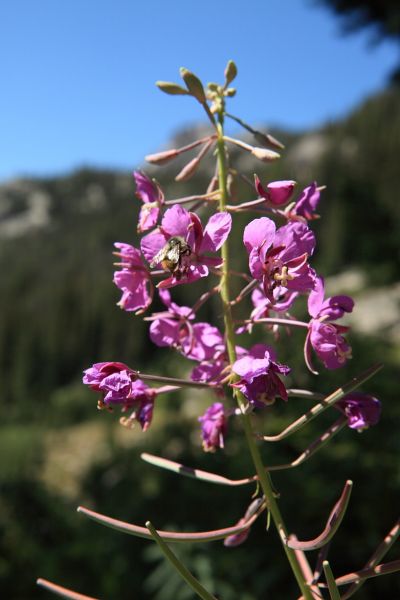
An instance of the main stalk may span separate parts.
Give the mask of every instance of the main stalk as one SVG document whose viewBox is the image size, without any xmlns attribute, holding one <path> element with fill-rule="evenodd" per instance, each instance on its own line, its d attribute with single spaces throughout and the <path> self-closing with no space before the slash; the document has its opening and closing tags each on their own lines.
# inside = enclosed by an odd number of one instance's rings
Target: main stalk
<svg viewBox="0 0 400 600">
<path fill-rule="evenodd" d="M 255 438 L 249 414 L 245 412 L 245 399 L 241 393 L 236 390 L 235 393 L 239 406 L 242 410 L 242 419 L 247 442 L 264 496 L 273 521 L 278 531 L 284 549 L 293 572 L 303 596 L 304 600 L 314 600 L 308 585 L 305 580 L 297 558 L 293 550 L 286 545 L 285 541 L 288 535 L 280 510 L 275 498 L 270 477 L 264 466 Z M 220 291 L 223 307 L 226 343 L 230 364 L 236 361 L 234 325 L 231 312 L 229 282 L 229 248 L 227 240 L 221 249 L 223 261 Z M 229 199 L 227 184 L 227 165 L 223 126 L 224 124 L 223 114 L 221 112 L 218 116 L 217 131 L 217 151 L 218 171 L 220 195 L 219 210 L 224 212 Z"/>
</svg>

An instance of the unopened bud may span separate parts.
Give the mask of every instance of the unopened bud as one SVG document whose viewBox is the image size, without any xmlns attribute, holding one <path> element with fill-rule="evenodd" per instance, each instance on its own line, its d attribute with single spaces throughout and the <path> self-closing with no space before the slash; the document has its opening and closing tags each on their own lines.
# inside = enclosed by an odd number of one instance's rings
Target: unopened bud
<svg viewBox="0 0 400 600">
<path fill-rule="evenodd" d="M 238 546 L 244 542 L 245 542 L 248 537 L 250 532 L 250 528 L 247 528 L 238 533 L 230 535 L 225 538 L 223 543 L 225 547 L 234 547 Z M 246 519 L 241 519 L 236 525 L 241 525 L 246 523 Z"/>
<path fill-rule="evenodd" d="M 236 65 L 233 60 L 229 60 L 225 69 L 224 74 L 226 82 L 226 86 L 234 80 L 237 75 L 237 69 Z"/>
<path fill-rule="evenodd" d="M 236 88 L 229 88 L 225 90 L 224 95 L 228 97 L 232 97 L 236 95 Z"/>
<path fill-rule="evenodd" d="M 203 85 L 199 78 L 187 69 L 181 66 L 180 72 L 181 76 L 185 83 L 188 89 L 190 94 L 194 97 L 202 104 L 206 103 L 206 98 L 204 90 Z"/>
<path fill-rule="evenodd" d="M 201 159 L 198 155 L 197 157 L 193 158 L 190 162 L 185 165 L 175 178 L 175 181 L 181 182 L 182 181 L 186 181 L 192 177 L 197 170 L 198 166 L 199 166 Z"/>
<path fill-rule="evenodd" d="M 251 152 L 255 157 L 264 162 L 268 162 L 276 160 L 276 159 L 280 158 L 280 154 L 274 151 L 268 149 L 257 147 L 253 147 L 251 151 Z"/>
<path fill-rule="evenodd" d="M 219 92 L 220 88 L 219 84 L 212 82 L 211 82 L 207 84 L 207 87 L 210 91 L 215 92 Z"/>
<path fill-rule="evenodd" d="M 265 198 L 268 202 L 274 206 L 280 206 L 286 204 L 289 200 L 293 192 L 296 182 L 292 180 L 275 181 L 270 183 L 264 188 L 256 174 L 255 177 L 255 184 L 256 190 L 260 197 Z"/>
<path fill-rule="evenodd" d="M 267 185 L 267 189 L 269 197 L 270 202 L 276 206 L 279 206 L 287 203 L 291 196 L 293 192 L 296 182 L 292 180 L 284 180 L 280 181 L 272 182 Z"/>
<path fill-rule="evenodd" d="M 257 131 L 254 131 L 253 134 L 256 140 L 263 145 L 271 145 L 277 148 L 282 149 L 284 148 L 284 146 L 281 142 L 271 135 L 269 134 L 265 134 L 261 132 Z"/>
<path fill-rule="evenodd" d="M 151 164 L 162 165 L 176 158 L 179 154 L 178 150 L 173 149 L 162 152 L 145 156 L 145 160 Z"/>
<path fill-rule="evenodd" d="M 177 84 L 173 83 L 174 82 L 157 81 L 156 86 L 162 91 L 167 94 L 172 95 L 188 95 L 188 91 L 182 87 Z"/>
</svg>

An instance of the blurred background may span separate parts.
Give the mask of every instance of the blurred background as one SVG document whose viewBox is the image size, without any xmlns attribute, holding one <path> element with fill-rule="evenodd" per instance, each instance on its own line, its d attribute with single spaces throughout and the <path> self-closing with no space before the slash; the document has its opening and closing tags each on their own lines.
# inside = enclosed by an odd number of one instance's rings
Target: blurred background
<svg viewBox="0 0 400 600">
<path fill-rule="evenodd" d="M 301 539 L 318 535 L 346 479 L 354 479 L 355 487 L 346 519 L 331 546 L 330 559 L 336 576 L 361 568 L 397 518 L 400 497 L 399 450 L 400 387 L 399 176 L 400 135 L 399 72 L 400 8 L 396 1 L 307 0 L 271 1 L 205 0 L 201 3 L 148 1 L 146 5 L 125 0 L 69 2 L 15 0 L 0 6 L 0 64 L 4 89 L 0 97 L 0 353 L 2 416 L 0 440 L 0 589 L 4 598 L 19 600 L 49 596 L 34 584 L 38 575 L 99 598 L 177 600 L 193 597 L 150 543 L 102 528 L 74 512 L 78 503 L 117 518 L 141 524 L 150 518 L 158 528 L 198 530 L 229 526 L 241 517 L 254 490 L 218 488 L 159 471 L 141 461 L 140 452 L 146 451 L 229 476 L 242 477 L 252 473 L 248 453 L 241 445 L 239 428 L 232 427 L 225 451 L 212 456 L 202 453 L 197 417 L 214 399 L 195 392 L 159 398 L 151 430 L 144 434 L 119 427 L 118 416 L 96 412 L 96 397 L 81 386 L 81 370 L 100 360 L 120 360 L 144 371 L 186 376 L 192 364 L 172 352 L 151 346 L 145 322 L 116 308 L 120 293 L 112 284 L 114 240 L 137 244 L 136 227 L 139 204 L 130 171 L 143 165 L 143 155 L 193 140 L 205 124 L 196 104 L 187 98 L 163 96 L 153 85 L 156 79 L 178 81 L 178 70 L 183 64 L 206 81 L 220 80 L 228 58 L 238 63 L 237 95 L 230 103 L 230 112 L 271 132 L 286 144 L 282 160 L 269 166 L 251 163 L 244 155 L 232 152 L 232 165 L 250 175 L 256 171 L 264 180 L 293 179 L 306 186 L 313 180 L 327 187 L 320 204 L 321 219 L 312 223 L 320 243 L 313 264 L 326 277 L 330 293 L 350 293 L 357 300 L 350 338 L 354 357 L 344 369 L 314 377 L 306 372 L 301 353 L 302 334 L 282 338 L 277 355 L 293 367 L 293 384 L 327 393 L 380 359 L 386 368 L 362 388 L 383 400 L 382 423 L 361 435 L 348 430 L 301 468 L 273 476 L 289 526 Z M 228 550 L 219 543 L 180 547 L 176 550 L 210 590 L 224 599 L 296 598 L 296 587 L 288 575 L 276 534 L 271 530 L 266 538 L 261 518 L 244 546 Z M 212 172 L 211 160 L 187 184 L 174 183 L 179 163 L 158 170 L 146 167 L 147 173 L 157 178 L 169 199 L 205 190 Z M 275 449 L 263 448 L 265 462 L 278 463 L 292 459 L 332 422 L 332 415 L 325 415 Z M 308 407 L 296 399 L 259 417 L 262 430 L 277 432 Z M 367 600 L 400 597 L 398 575 L 368 581 L 358 596 Z M 180 286 L 172 294 L 179 304 L 191 305 L 199 296 L 200 286 Z M 218 302 L 203 307 L 202 320 L 219 318 Z M 244 219 L 236 225 L 239 249 Z M 387 556 L 388 561 L 400 556 L 396 547 Z M 246 268 L 244 255 L 236 266 Z"/>
</svg>

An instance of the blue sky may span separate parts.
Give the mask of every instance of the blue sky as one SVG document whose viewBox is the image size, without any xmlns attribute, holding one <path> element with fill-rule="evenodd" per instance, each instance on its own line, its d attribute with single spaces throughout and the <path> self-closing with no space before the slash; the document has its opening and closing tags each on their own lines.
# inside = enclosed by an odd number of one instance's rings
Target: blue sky
<svg viewBox="0 0 400 600">
<path fill-rule="evenodd" d="M 396 60 L 396 47 L 388 42 L 371 48 L 367 32 L 345 37 L 341 36 L 339 21 L 311 0 L 169 0 L 41 0 L 8 0 L 0 4 L 0 70 L 3 90 L 0 96 L 0 180 L 23 175 L 57 175 L 84 165 L 130 169 L 139 164 L 145 154 L 158 150 L 177 129 L 203 118 L 196 103 L 185 97 L 170 97 L 159 92 L 154 85 L 155 79 L 179 81 L 178 67 L 186 66 L 206 81 L 221 80 L 226 61 L 233 57 L 239 68 L 237 97 L 231 102 L 230 111 L 253 123 L 277 124 L 296 129 L 312 127 L 346 114 L 366 96 L 381 88 Z"/>
</svg>

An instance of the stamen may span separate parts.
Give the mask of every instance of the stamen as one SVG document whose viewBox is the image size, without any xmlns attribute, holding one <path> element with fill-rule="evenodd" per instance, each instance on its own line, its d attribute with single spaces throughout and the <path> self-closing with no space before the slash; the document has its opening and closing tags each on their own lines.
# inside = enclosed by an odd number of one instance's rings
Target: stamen
<svg viewBox="0 0 400 600">
<path fill-rule="evenodd" d="M 119 423 L 123 426 L 127 428 L 132 429 L 135 427 L 135 422 L 131 415 L 130 417 L 122 417 L 119 419 Z"/>
<path fill-rule="evenodd" d="M 99 410 L 106 410 L 109 412 L 113 412 L 113 408 L 110 406 L 104 403 L 103 398 L 98 399 L 97 408 Z"/>
<path fill-rule="evenodd" d="M 288 268 L 285 264 L 282 268 L 281 273 L 275 273 L 273 277 L 275 281 L 279 281 L 280 282 L 282 286 L 287 287 L 287 282 L 294 279 L 293 275 L 289 274 L 288 269 Z"/>
</svg>

